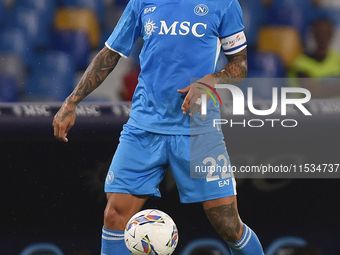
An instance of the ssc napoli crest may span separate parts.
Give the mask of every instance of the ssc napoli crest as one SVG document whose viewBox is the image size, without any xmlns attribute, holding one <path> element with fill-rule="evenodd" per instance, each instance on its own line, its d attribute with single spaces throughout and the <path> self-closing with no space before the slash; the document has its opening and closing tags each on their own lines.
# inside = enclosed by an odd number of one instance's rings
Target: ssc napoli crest
<svg viewBox="0 0 340 255">
<path fill-rule="evenodd" d="M 111 184 L 113 182 L 114 178 L 114 173 L 111 171 L 109 171 L 106 178 L 106 182 L 107 184 Z"/>
<path fill-rule="evenodd" d="M 194 8 L 194 10 L 195 14 L 199 16 L 203 16 L 207 14 L 209 12 L 209 8 L 205 5 L 204 4 L 200 4 L 198 5 Z"/>
</svg>

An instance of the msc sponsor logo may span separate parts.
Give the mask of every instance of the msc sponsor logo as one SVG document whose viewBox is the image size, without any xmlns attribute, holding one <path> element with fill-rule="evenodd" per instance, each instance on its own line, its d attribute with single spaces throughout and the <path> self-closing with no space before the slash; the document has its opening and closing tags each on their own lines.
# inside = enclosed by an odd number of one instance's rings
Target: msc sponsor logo
<svg viewBox="0 0 340 255">
<path fill-rule="evenodd" d="M 151 21 L 150 19 L 145 23 L 144 27 L 145 33 L 149 38 L 152 34 L 153 33 L 154 33 L 156 28 L 158 28 L 154 22 L 155 21 Z"/>
<path fill-rule="evenodd" d="M 48 117 L 52 114 L 51 111 L 51 107 L 47 105 L 16 105 L 12 107 L 14 114 L 17 116 L 26 116 L 39 117 L 41 116 Z"/>
<path fill-rule="evenodd" d="M 207 14 L 209 12 L 209 8 L 205 5 L 204 4 L 201 4 L 197 5 L 194 9 L 194 13 L 199 16 L 203 16 Z"/>
<path fill-rule="evenodd" d="M 92 116 L 97 117 L 101 116 L 101 113 L 100 106 L 96 105 L 78 105 L 75 110 L 77 116 Z"/>
<path fill-rule="evenodd" d="M 197 23 L 192 24 L 188 21 L 184 21 L 180 23 L 179 21 L 175 21 L 171 24 L 170 25 L 165 22 L 167 21 L 162 20 L 160 21 L 160 25 L 158 26 L 157 27 L 155 22 L 149 19 L 145 24 L 144 27 L 145 33 L 148 37 L 152 35 L 156 30 L 158 27 L 159 29 L 158 35 L 180 35 L 184 36 L 190 34 L 188 33 L 192 33 L 195 37 L 203 37 L 207 28 L 207 24 L 199 22 Z"/>
</svg>

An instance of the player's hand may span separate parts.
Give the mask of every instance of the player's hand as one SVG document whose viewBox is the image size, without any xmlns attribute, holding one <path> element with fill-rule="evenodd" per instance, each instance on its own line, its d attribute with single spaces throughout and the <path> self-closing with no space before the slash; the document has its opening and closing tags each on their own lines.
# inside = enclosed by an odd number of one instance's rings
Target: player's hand
<svg viewBox="0 0 340 255">
<path fill-rule="evenodd" d="M 70 105 L 64 102 L 60 109 L 59 110 L 54 117 L 53 124 L 52 124 L 54 128 L 54 136 L 59 140 L 64 142 L 68 142 L 67 135 L 72 126 L 74 125 L 76 117 L 75 111 L 75 107 L 74 105 Z"/>
<path fill-rule="evenodd" d="M 183 89 L 178 90 L 179 93 L 183 94 L 187 93 L 182 105 L 181 108 L 183 110 L 183 114 L 187 114 L 189 111 L 189 115 L 192 116 L 197 110 L 197 114 L 201 113 L 202 94 L 206 94 L 207 98 L 207 103 L 210 98 L 210 96 L 202 89 L 207 89 L 205 85 L 202 84 L 206 84 L 213 87 L 215 82 L 216 81 L 212 78 L 213 77 L 208 75 L 203 78 L 195 82 L 187 87 Z"/>
</svg>

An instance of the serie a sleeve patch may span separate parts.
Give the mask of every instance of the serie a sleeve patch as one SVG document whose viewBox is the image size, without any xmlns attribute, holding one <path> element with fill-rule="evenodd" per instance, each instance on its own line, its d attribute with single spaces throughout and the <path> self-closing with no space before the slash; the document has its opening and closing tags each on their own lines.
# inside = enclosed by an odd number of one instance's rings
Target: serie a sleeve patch
<svg viewBox="0 0 340 255">
<path fill-rule="evenodd" d="M 242 31 L 227 37 L 223 38 L 222 38 L 221 42 L 223 50 L 226 55 L 231 55 L 239 52 L 245 48 L 247 47 L 247 43 L 245 33 L 244 35 L 244 31 Z"/>
</svg>

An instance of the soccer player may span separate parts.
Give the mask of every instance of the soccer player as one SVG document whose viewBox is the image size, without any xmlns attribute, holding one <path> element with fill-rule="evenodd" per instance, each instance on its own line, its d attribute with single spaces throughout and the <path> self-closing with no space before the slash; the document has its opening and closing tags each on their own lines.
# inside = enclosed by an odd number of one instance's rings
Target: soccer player
<svg viewBox="0 0 340 255">
<path fill-rule="evenodd" d="M 240 220 L 237 207 L 235 181 L 232 175 L 224 172 L 218 173 L 195 173 L 196 166 L 223 164 L 223 166 L 230 166 L 222 132 L 213 126 L 213 119 L 220 118 L 219 107 L 210 99 L 207 103 L 207 114 L 204 122 L 199 114 L 202 94 L 208 87 L 218 83 L 226 84 L 235 83 L 243 80 L 247 75 L 246 40 L 243 30 L 242 12 L 238 0 L 158 0 L 130 0 L 120 20 L 103 48 L 90 64 L 76 88 L 65 101 L 55 116 L 53 123 L 55 136 L 62 141 L 67 142 L 67 134 L 75 121 L 75 109 L 78 103 L 99 86 L 115 67 L 120 57 L 128 56 L 135 41 L 140 37 L 145 41 L 140 56 L 141 72 L 139 76 L 139 82 L 134 94 L 129 121 L 124 125 L 119 144 L 107 175 L 105 186 L 108 201 L 104 214 L 104 225 L 102 235 L 102 255 L 130 254 L 124 244 L 124 228 L 130 217 L 140 210 L 150 196 L 160 197 L 158 186 L 165 174 L 165 169 L 170 165 L 179 193 L 181 202 L 186 203 L 201 202 L 208 218 L 213 226 L 229 245 L 232 254 L 263 255 L 263 250 L 255 233 Z M 228 63 L 223 70 L 217 72 L 216 67 L 221 48 L 228 59 Z M 200 78 L 193 83 L 190 78 Z"/>
</svg>

